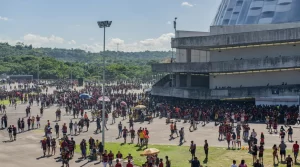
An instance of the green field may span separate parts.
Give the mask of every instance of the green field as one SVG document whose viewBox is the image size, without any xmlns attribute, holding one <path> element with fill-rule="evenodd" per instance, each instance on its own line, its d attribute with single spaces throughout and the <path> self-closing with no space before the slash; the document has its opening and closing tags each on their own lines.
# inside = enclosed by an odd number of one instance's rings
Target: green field
<svg viewBox="0 0 300 167">
<path fill-rule="evenodd" d="M 208 163 L 202 163 L 205 158 L 203 147 L 197 147 L 196 155 L 204 167 L 228 167 L 232 164 L 232 160 L 235 159 L 239 164 L 243 158 L 248 166 L 252 166 L 252 155 L 246 150 L 227 150 L 226 148 L 216 147 L 210 147 L 209 152 Z M 192 159 L 189 151 L 189 147 L 185 146 L 161 145 L 149 145 L 149 148 L 156 148 L 160 150 L 159 157 L 165 159 L 164 156 L 168 155 L 171 162 L 172 167 L 190 167 L 189 159 Z M 131 153 L 134 158 L 134 163 L 140 166 L 146 161 L 145 157 L 139 155 L 142 151 L 138 150 L 140 149 L 134 144 L 128 144 L 122 145 L 119 143 L 106 143 L 106 150 L 111 150 L 115 155 L 119 151 L 125 156 Z M 264 151 L 264 167 L 273 167 L 272 152 L 271 148 Z M 77 146 L 76 152 L 80 154 L 80 148 L 81 147 Z M 278 164 L 277 167 L 282 167 L 287 166 L 284 164 Z M 291 150 L 287 150 L 287 154 L 292 154 Z M 279 159 L 280 161 L 280 156 Z"/>
<path fill-rule="evenodd" d="M 0 104 L 9 105 L 9 103 L 10 105 L 9 100 L 0 100 Z"/>
</svg>

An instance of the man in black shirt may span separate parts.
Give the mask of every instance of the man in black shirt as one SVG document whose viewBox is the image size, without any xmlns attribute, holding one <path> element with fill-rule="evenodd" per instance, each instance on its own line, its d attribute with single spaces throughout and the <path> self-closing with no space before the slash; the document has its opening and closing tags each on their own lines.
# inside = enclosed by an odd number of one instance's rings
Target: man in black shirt
<svg viewBox="0 0 300 167">
<path fill-rule="evenodd" d="M 13 133 L 14 141 L 16 141 L 17 129 L 14 125 L 12 125 L 12 129 Z"/>
<path fill-rule="evenodd" d="M 59 138 L 59 127 L 58 123 L 56 123 L 55 128 L 56 134 L 56 138 Z"/>
<path fill-rule="evenodd" d="M 10 141 L 14 140 L 12 138 L 12 126 L 10 125 L 7 130 L 9 134 Z"/>
<path fill-rule="evenodd" d="M 260 160 L 256 160 L 256 161 L 253 165 L 253 167 L 263 167 L 262 164 L 258 161 Z"/>
<path fill-rule="evenodd" d="M 191 167 L 201 167 L 200 162 L 197 158 L 196 156 L 194 159 L 194 160 L 191 161 Z"/>
</svg>

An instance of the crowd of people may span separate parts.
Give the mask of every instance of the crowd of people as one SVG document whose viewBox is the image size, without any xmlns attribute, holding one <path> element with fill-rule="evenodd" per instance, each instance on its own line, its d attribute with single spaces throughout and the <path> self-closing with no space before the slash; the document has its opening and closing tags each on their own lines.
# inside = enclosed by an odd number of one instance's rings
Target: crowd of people
<svg viewBox="0 0 300 167">
<path fill-rule="evenodd" d="M 243 149 L 242 142 L 249 144 L 247 148 L 253 159 L 252 164 L 256 167 L 261 167 L 264 163 L 265 138 L 262 132 L 259 136 L 255 130 L 250 128 L 251 122 L 265 123 L 270 134 L 277 134 L 281 140 L 279 145 L 273 145 L 272 150 L 273 162 L 278 164 L 278 150 L 281 156 L 281 162 L 285 161 L 288 165 L 296 162 L 299 150 L 299 146 L 297 141 L 293 141 L 293 128 L 289 125 L 299 122 L 298 108 L 295 106 L 258 106 L 250 102 L 208 101 L 190 100 L 156 97 L 150 96 L 146 93 L 131 93 L 135 89 L 143 89 L 142 84 L 123 83 L 111 84 L 107 87 L 106 92 L 108 99 L 105 104 L 105 111 L 102 110 L 102 103 L 100 99 L 102 96 L 102 89 L 98 86 L 88 83 L 82 90 L 59 90 L 52 93 L 41 93 L 38 91 L 27 92 L 29 88 L 34 88 L 25 84 L 17 87 L 26 89 L 23 91 L 18 91 L 14 89 L 0 93 L 0 98 L 9 101 L 8 106 L 17 106 L 17 102 L 29 105 L 26 109 L 26 118 L 21 118 L 16 122 L 16 126 L 7 124 L 6 105 L 2 104 L 0 110 L 3 114 L 1 121 L 1 127 L 7 130 L 11 141 L 15 141 L 18 133 L 23 133 L 27 122 L 27 129 L 30 130 L 41 127 L 40 119 L 43 115 L 44 110 L 56 104 L 58 108 L 55 113 L 57 123 L 52 125 L 49 119 L 44 127 L 45 138 L 41 142 L 44 156 L 49 155 L 55 155 L 58 141 L 60 149 L 61 158 L 63 165 L 69 166 L 69 160 L 73 157 L 76 144 L 72 137 L 67 137 L 80 135 L 85 127 L 87 132 L 91 123 L 96 124 L 95 133 L 102 132 L 103 127 L 101 123 L 104 122 L 105 129 L 109 130 L 106 125 L 110 116 L 113 124 L 117 124 L 118 133 L 116 137 L 123 138 L 123 143 L 135 143 L 141 147 L 148 147 L 150 133 L 147 127 L 134 129 L 134 125 L 136 121 L 146 120 L 150 115 L 149 124 L 152 118 L 161 117 L 166 117 L 166 123 L 169 123 L 170 129 L 170 139 L 174 139 L 174 135 L 178 136 L 180 145 L 186 142 L 185 137 L 185 131 L 183 127 L 178 129 L 176 122 L 181 120 L 190 123 L 189 131 L 196 131 L 198 123 L 204 125 L 213 122 L 218 128 L 218 140 L 227 142 L 227 149 Z M 104 150 L 102 143 L 92 138 L 87 140 L 83 139 L 79 144 L 82 158 L 90 157 L 91 160 L 99 160 L 105 166 L 111 166 L 114 159 L 116 159 L 116 164 L 122 164 L 117 159 L 123 159 L 122 153 L 118 152 L 114 157 L 114 153 L 108 149 Z M 157 166 L 172 166 L 170 161 L 167 156 L 165 161 L 156 155 L 147 157 L 145 165 L 148 167 Z M 195 156 L 196 144 L 192 141 L 190 147 L 190 151 L 192 155 L 191 163 L 192 167 L 201 167 L 199 159 Z M 286 155 L 287 145 L 283 142 L 285 141 L 286 133 L 290 142 L 294 142 L 292 149 L 294 156 Z M 72 115 L 77 120 L 64 123 L 60 123 L 63 110 L 65 110 L 66 115 Z M 40 108 L 40 113 L 34 117 L 31 113 L 31 106 L 36 103 Z M 116 123 L 115 119 L 122 116 L 123 120 L 128 119 L 129 126 L 123 125 L 122 122 Z M 203 146 L 206 159 L 208 159 L 208 143 L 206 139 Z M 125 159 L 128 159 L 129 166 L 134 162 L 132 156 L 128 155 Z M 91 96 L 88 98 L 81 98 L 80 95 L 84 93 Z M 246 167 L 245 161 L 241 160 L 239 167 Z M 142 105 L 146 108 L 133 108 L 138 105 Z M 285 124 L 277 130 L 280 123 Z M 234 159 L 232 167 L 237 166 Z M 105 118 L 102 118 L 102 112 L 104 112 Z M 89 151 L 90 155 L 87 155 L 87 146 Z M 51 134 L 55 132 L 55 137 Z"/>
</svg>

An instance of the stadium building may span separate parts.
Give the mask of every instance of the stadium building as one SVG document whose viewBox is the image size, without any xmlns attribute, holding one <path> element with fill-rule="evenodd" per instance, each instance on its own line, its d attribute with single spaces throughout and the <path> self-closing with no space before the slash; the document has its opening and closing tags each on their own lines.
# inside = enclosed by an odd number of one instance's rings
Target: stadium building
<svg viewBox="0 0 300 167">
<path fill-rule="evenodd" d="M 176 60 L 172 63 L 161 63 L 152 65 L 152 71 L 159 73 L 169 73 L 152 86 L 152 95 L 196 99 L 223 99 L 246 98 L 255 98 L 262 101 L 269 101 L 270 104 L 277 101 L 283 101 L 287 103 L 299 104 L 300 86 L 300 23 L 296 22 L 300 20 L 300 0 L 223 0 L 221 3 L 209 32 L 176 31 L 175 37 L 171 41 L 172 48 L 176 48 Z"/>
</svg>

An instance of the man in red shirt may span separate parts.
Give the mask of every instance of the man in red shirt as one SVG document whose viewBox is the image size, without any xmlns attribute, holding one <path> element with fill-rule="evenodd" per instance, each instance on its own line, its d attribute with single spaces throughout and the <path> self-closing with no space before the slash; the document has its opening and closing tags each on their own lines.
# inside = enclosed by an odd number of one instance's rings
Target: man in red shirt
<svg viewBox="0 0 300 167">
<path fill-rule="evenodd" d="M 127 167 L 133 167 L 133 165 L 132 165 L 130 160 L 128 160 L 128 162 L 126 166 Z"/>
<path fill-rule="evenodd" d="M 160 159 L 159 166 L 157 167 L 163 167 L 164 166 L 163 161 L 163 159 Z"/>
<path fill-rule="evenodd" d="M 118 159 L 115 161 L 117 162 L 115 166 L 116 167 L 122 167 L 121 162 L 120 164 Z"/>
<path fill-rule="evenodd" d="M 114 155 L 110 149 L 110 153 L 108 155 L 108 163 L 110 167 L 112 166 L 112 162 L 114 157 Z"/>
<path fill-rule="evenodd" d="M 294 152 L 295 164 L 296 162 L 299 150 L 299 145 L 297 144 L 297 140 L 293 146 L 293 150 L 292 151 Z"/>
<path fill-rule="evenodd" d="M 107 150 L 105 150 L 102 156 L 103 164 L 104 167 L 106 167 L 109 159 L 107 152 Z"/>
</svg>

